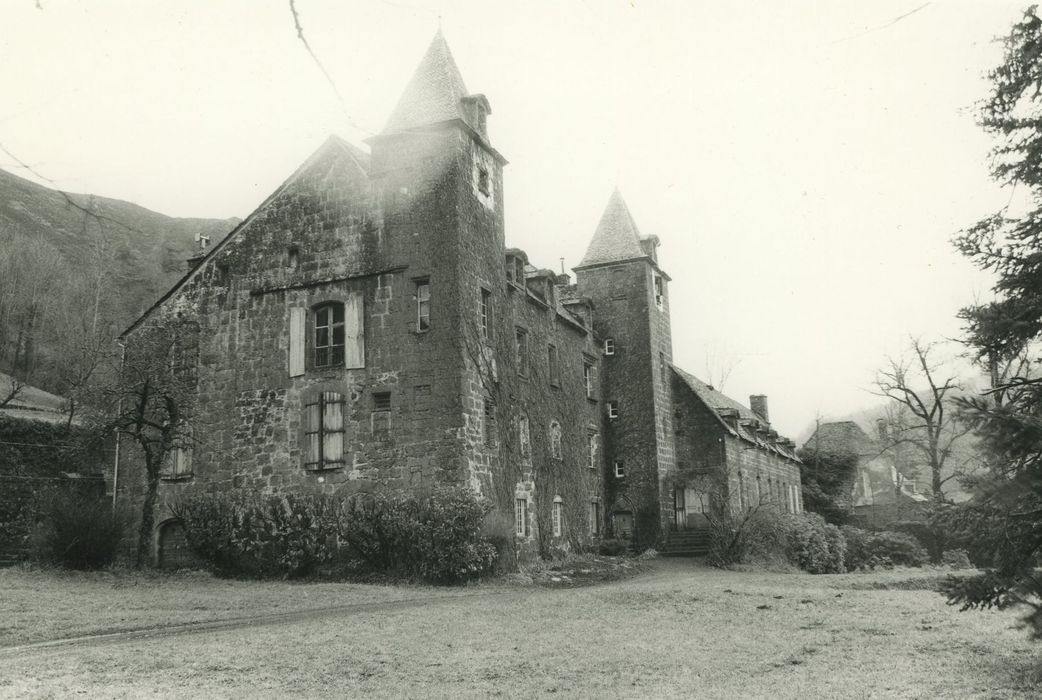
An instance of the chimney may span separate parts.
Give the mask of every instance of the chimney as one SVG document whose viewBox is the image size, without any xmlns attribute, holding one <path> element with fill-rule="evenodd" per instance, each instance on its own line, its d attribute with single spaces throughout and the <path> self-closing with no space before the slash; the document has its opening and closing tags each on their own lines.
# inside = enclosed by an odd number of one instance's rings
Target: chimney
<svg viewBox="0 0 1042 700">
<path fill-rule="evenodd" d="M 769 418 L 767 396 L 765 395 L 751 395 L 749 398 L 751 410 L 761 418 L 764 422 L 769 423 Z"/>
<path fill-rule="evenodd" d="M 878 437 L 880 441 L 885 442 L 888 440 L 888 429 L 886 420 L 883 418 L 879 418 L 876 420 Z"/>
<path fill-rule="evenodd" d="M 197 237 L 197 241 L 199 245 L 198 251 L 192 256 L 187 259 L 188 270 L 194 269 L 202 260 L 206 256 L 210 241 L 210 236 L 200 233 Z"/>
</svg>

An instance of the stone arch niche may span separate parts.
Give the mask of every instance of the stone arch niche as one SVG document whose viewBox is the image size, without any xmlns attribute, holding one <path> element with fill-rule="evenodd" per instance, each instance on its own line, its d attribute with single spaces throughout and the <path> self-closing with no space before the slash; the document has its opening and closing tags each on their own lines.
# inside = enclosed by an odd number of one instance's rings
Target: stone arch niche
<svg viewBox="0 0 1042 700">
<path fill-rule="evenodd" d="M 161 523 L 157 529 L 157 564 L 159 568 L 170 570 L 201 567 L 198 559 L 190 550 L 183 527 L 180 522 L 175 519 L 170 519 Z"/>
</svg>

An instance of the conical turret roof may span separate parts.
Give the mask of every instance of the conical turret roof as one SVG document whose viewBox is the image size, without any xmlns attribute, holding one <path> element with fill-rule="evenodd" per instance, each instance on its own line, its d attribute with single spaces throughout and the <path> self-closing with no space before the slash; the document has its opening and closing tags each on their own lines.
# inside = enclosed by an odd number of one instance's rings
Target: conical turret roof
<svg viewBox="0 0 1042 700">
<path fill-rule="evenodd" d="M 439 29 L 386 124 L 383 133 L 389 133 L 454 119 L 465 119 L 461 101 L 468 93 L 461 74 L 442 33 Z"/>
<path fill-rule="evenodd" d="M 596 230 L 579 267 L 643 257 L 646 255 L 640 243 L 640 233 L 618 188 L 613 192 Z"/>
</svg>

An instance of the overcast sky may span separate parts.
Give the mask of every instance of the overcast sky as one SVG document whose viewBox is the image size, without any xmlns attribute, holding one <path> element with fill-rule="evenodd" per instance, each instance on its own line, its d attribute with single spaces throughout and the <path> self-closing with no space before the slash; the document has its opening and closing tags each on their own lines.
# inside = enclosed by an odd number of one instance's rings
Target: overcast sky
<svg viewBox="0 0 1042 700">
<path fill-rule="evenodd" d="M 356 143 L 381 128 L 440 22 L 470 91 L 487 94 L 492 106 L 491 141 L 510 160 L 505 177 L 508 245 L 524 248 L 537 266 L 577 265 L 613 188 L 618 184 L 642 232 L 661 237 L 660 262 L 670 275 L 675 362 L 698 376 L 716 375 L 722 362 L 735 364 L 724 391 L 746 403 L 749 393 L 768 393 L 773 422 L 784 434 L 800 435 L 814 419 L 842 416 L 878 402 L 868 391 L 875 369 L 914 334 L 928 339 L 959 336 L 958 308 L 987 294 L 990 284 L 951 249 L 952 233 L 1005 204 L 1009 197 L 987 178 L 988 140 L 975 124 L 973 104 L 987 93 L 985 74 L 1002 56 L 994 38 L 1006 32 L 1026 3 L 946 0 L 759 2 L 603 0 L 490 2 L 296 0 L 305 34 L 342 96 L 342 102 L 297 38 L 288 1 L 129 2 L 5 0 L 0 6 L 0 144 L 64 189 L 125 199 L 173 216 L 245 217 L 332 132 Z M 0 167 L 29 176 L 1 152 Z"/>
</svg>

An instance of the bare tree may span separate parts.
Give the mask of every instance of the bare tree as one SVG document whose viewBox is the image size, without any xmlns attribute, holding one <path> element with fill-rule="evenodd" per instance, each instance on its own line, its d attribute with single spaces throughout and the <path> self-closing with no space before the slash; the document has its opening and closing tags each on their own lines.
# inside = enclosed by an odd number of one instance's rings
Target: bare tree
<svg viewBox="0 0 1042 700">
<path fill-rule="evenodd" d="M 95 410 L 90 413 L 96 436 L 121 435 L 131 439 L 140 452 L 145 478 L 145 485 L 136 562 L 139 568 L 149 560 L 159 485 L 168 456 L 179 448 L 190 448 L 192 441 L 195 403 L 198 329 L 181 321 L 162 324 L 158 323 L 138 329 L 128 342 L 120 366 L 116 371 L 103 375 L 107 379 L 91 386 L 89 399 Z"/>
<path fill-rule="evenodd" d="M 945 371 L 936 359 L 937 346 L 912 337 L 908 354 L 899 358 L 888 358 L 886 367 L 878 372 L 875 381 L 876 393 L 892 401 L 887 418 L 888 424 L 887 449 L 904 453 L 909 450 L 916 456 L 915 460 L 929 469 L 933 499 L 941 503 L 945 500 L 943 487 L 949 481 L 964 474 L 966 464 L 952 468 L 952 458 L 958 444 L 971 430 L 971 426 L 960 421 L 953 402 L 962 389 L 958 377 Z"/>
</svg>

